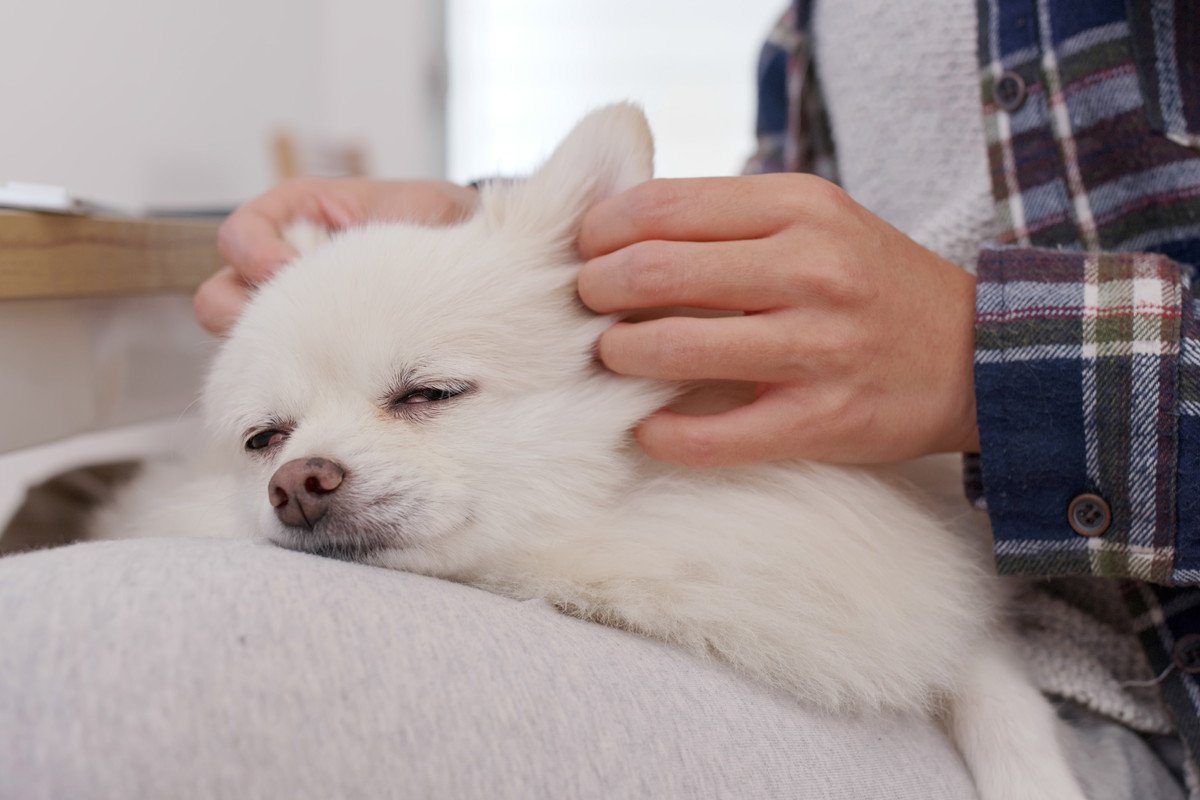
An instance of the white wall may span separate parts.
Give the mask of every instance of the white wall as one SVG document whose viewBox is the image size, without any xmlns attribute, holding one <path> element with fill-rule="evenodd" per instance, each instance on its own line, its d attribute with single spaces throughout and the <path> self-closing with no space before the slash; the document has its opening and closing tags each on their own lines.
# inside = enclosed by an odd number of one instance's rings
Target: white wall
<svg viewBox="0 0 1200 800">
<path fill-rule="evenodd" d="M 374 175 L 390 177 L 440 176 L 444 173 L 445 147 L 445 68 L 443 34 L 443 0 L 322 0 L 321 35 L 323 46 L 320 71 L 321 125 L 331 134 L 351 139 L 363 132 L 369 136 L 369 165 Z"/>
<path fill-rule="evenodd" d="M 263 190 L 274 180 L 268 138 L 280 126 L 364 142 L 375 175 L 428 176 L 448 171 L 457 179 L 523 171 L 535 163 L 586 109 L 618 99 L 635 99 L 645 105 L 659 140 L 659 175 L 735 173 L 752 146 L 754 69 L 759 42 L 787 0 L 742 0 L 699 7 L 688 0 L 352 0 L 0 0 L 0 179 L 62 184 L 82 195 L 122 206 L 230 205 Z M 443 6 L 447 7 L 451 79 L 449 139 L 443 127 L 444 62 L 441 38 Z"/>
<path fill-rule="evenodd" d="M 274 180 L 268 138 L 280 125 L 308 134 L 334 134 L 364 142 L 376 173 L 394 175 L 433 175 L 442 172 L 441 98 L 435 75 L 441 63 L 440 0 L 0 0 L 0 181 L 19 180 L 65 185 L 83 196 L 124 206 L 226 205 L 265 189 Z"/>
<path fill-rule="evenodd" d="M 769 30 L 788 5 L 788 0 L 740 0 L 706 4 L 685 0 L 448 0 L 447 44 L 450 69 L 448 174 L 455 179 L 521 173 L 537 163 L 584 112 L 597 106 L 628 98 L 644 105 L 657 140 L 656 173 L 663 176 L 735 174 L 753 149 L 755 75 L 759 49 Z"/>
</svg>

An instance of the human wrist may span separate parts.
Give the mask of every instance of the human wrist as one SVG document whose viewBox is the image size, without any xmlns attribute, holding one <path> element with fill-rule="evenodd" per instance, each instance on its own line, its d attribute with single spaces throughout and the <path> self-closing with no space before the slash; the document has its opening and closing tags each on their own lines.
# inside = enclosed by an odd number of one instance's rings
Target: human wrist
<svg viewBox="0 0 1200 800">
<path fill-rule="evenodd" d="M 945 393 L 950 405 L 944 419 L 948 421 L 936 452 L 979 452 L 979 436 L 974 374 L 976 303 L 976 278 L 946 261 L 949 279 L 949 335 L 947 339 L 948 387 Z"/>
</svg>

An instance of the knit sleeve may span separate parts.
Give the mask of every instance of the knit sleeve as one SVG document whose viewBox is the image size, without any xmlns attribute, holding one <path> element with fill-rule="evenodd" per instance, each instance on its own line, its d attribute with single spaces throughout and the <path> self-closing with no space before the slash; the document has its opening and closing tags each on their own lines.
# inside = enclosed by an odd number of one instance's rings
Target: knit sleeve
<svg viewBox="0 0 1200 800">
<path fill-rule="evenodd" d="M 1200 344 L 1190 280 L 1177 263 L 1161 255 L 1135 253 L 1105 254 L 1015 248 L 984 250 L 978 264 L 975 377 L 981 445 L 983 499 L 993 525 L 998 571 L 1009 574 L 1125 576 L 1164 584 L 1200 584 Z"/>
</svg>

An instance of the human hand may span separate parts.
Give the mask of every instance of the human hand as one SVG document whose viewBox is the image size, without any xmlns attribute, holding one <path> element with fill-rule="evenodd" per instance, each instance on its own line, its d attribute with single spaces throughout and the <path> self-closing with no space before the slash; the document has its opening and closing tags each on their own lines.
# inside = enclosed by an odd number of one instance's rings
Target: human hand
<svg viewBox="0 0 1200 800">
<path fill-rule="evenodd" d="M 237 318 L 253 286 L 269 278 L 278 268 L 297 256 L 296 251 L 282 239 L 282 231 L 296 219 L 306 219 L 333 231 L 361 224 L 373 219 L 412 221 L 428 225 L 454 224 L 472 214 L 477 201 L 477 191 L 445 181 L 380 181 L 361 179 L 300 179 L 284 182 L 240 207 L 221 224 L 218 234 L 218 250 L 228 264 L 199 287 L 194 297 L 195 314 L 200 324 L 212 333 L 224 333 Z"/>
<path fill-rule="evenodd" d="M 583 302 L 600 314 L 673 306 L 743 311 L 743 316 L 711 318 L 674 317 L 613 325 L 599 341 L 599 358 L 616 373 L 674 380 L 719 379 L 755 382 L 755 401 L 712 416 L 689 416 L 664 409 L 643 422 L 636 433 L 643 448 L 652 457 L 697 467 L 791 458 L 844 463 L 885 463 L 937 452 L 978 450 L 973 375 L 975 279 L 858 205 L 836 185 L 809 175 L 783 174 L 746 177 L 650 181 L 596 205 L 583 220 L 578 249 L 586 260 L 577 285 Z"/>
</svg>

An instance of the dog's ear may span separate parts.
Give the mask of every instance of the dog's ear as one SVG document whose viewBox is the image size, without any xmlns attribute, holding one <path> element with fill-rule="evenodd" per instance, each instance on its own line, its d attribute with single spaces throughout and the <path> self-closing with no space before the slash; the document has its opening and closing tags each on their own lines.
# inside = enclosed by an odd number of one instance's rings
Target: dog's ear
<svg viewBox="0 0 1200 800">
<path fill-rule="evenodd" d="M 578 123 L 539 170 L 526 180 L 507 184 L 485 185 L 481 198 L 481 212 L 494 226 L 515 228 L 524 233 L 573 240 L 583 216 L 596 203 L 651 178 L 653 173 L 653 140 L 646 117 L 640 108 L 627 102 L 601 108 L 589 114 Z"/>
</svg>

